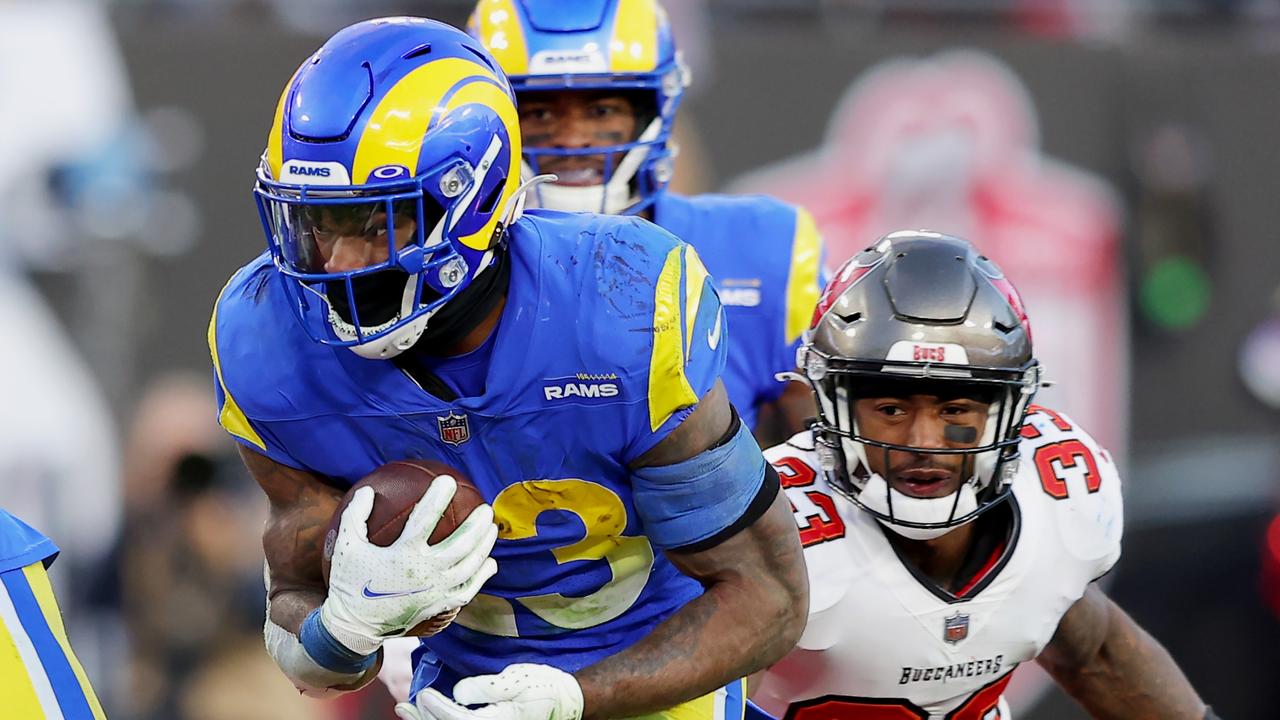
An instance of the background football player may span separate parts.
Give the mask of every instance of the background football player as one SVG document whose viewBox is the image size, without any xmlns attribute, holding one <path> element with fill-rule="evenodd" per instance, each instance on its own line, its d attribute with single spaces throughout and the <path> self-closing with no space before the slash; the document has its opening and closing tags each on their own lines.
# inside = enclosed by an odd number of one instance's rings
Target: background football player
<svg viewBox="0 0 1280 720">
<path fill-rule="evenodd" d="M 1030 326 L 1016 291 L 995 265 L 962 239 L 923 231 L 890 234 L 840 267 L 817 306 L 800 364 L 818 399 L 818 424 L 766 452 L 793 503 L 813 587 L 809 623 L 795 651 L 768 671 L 753 698 L 767 709 L 791 720 L 846 718 L 1009 720 L 1002 693 L 1017 665 L 1034 659 L 1096 718 L 1195 720 L 1212 716 L 1166 651 L 1105 596 L 1095 582 L 1119 560 L 1123 521 L 1120 481 L 1110 455 L 1066 416 L 1031 404 L 1042 372 L 1033 355 Z"/>
<path fill-rule="evenodd" d="M 775 374 L 794 369 L 795 351 L 821 287 L 821 241 L 809 212 L 766 196 L 680 195 L 670 191 L 676 149 L 672 141 L 677 111 L 691 76 L 678 53 L 665 10 L 653 0 L 480 0 L 467 27 L 490 50 L 509 77 L 516 94 L 522 133 L 526 175 L 553 174 L 557 177 L 530 190 L 531 207 L 644 216 L 695 247 L 714 279 L 725 309 L 730 349 L 723 378 L 729 399 L 766 444 L 780 441 L 800 429 L 813 407 L 803 384 L 777 382 Z"/>
<path fill-rule="evenodd" d="M 783 656 L 802 630 L 807 593 L 800 548 L 777 476 L 734 411 L 718 378 L 725 358 L 723 309 L 694 249 L 643 219 L 542 211 L 522 214 L 519 125 L 510 86 L 495 62 L 475 39 L 446 25 L 416 18 L 385 18 L 343 29 L 301 65 L 281 95 L 255 187 L 270 250 L 234 274 L 216 303 L 209 334 L 223 426 L 239 441 L 244 462 L 272 501 L 264 542 L 269 582 L 266 642 L 273 659 L 300 689 L 319 694 L 357 688 L 375 675 L 381 644 L 428 618 L 462 608 L 453 625 L 423 642 L 413 700 L 397 707 L 402 718 L 466 718 L 733 717 L 742 712 L 742 677 Z M 464 470 L 488 501 L 442 543 L 425 543 L 456 486 L 438 479 L 411 514 L 404 535 L 390 547 L 373 546 L 363 532 L 373 492 L 356 492 L 337 535 L 327 591 L 319 568 L 325 529 L 343 489 L 387 461 L 427 456 Z"/>
<path fill-rule="evenodd" d="M 103 720 L 105 715 L 79 661 L 72 650 L 63 624 L 60 610 L 46 571 L 60 550 L 52 541 L 4 510 L 0 508 L 0 705 L 7 717 L 41 720 L 45 718 L 65 718 L 69 720 Z"/>
</svg>

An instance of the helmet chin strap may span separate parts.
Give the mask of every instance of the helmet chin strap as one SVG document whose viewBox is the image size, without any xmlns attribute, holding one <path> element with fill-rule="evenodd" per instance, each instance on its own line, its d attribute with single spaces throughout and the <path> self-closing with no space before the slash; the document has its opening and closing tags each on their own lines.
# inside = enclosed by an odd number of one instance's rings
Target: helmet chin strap
<svg viewBox="0 0 1280 720">
<path fill-rule="evenodd" d="M 395 331 L 367 342 L 349 346 L 352 352 L 365 359 L 392 359 L 414 345 L 426 329 L 429 319 L 438 312 L 439 308 L 419 317 Z M 407 277 L 401 299 L 401 307 L 398 315 L 380 326 L 361 328 L 364 334 L 374 334 L 398 321 L 412 312 L 416 286 L 417 274 L 412 274 Z M 343 340 L 350 341 L 358 338 L 355 326 L 343 320 L 330 305 L 329 322 L 336 335 Z"/>
<path fill-rule="evenodd" d="M 571 186 L 550 182 L 534 189 L 533 206 L 546 209 L 570 212 L 590 212 L 616 215 L 624 212 L 640 200 L 632 186 L 632 182 L 642 163 L 649 156 L 651 145 L 643 144 L 628 151 L 606 183 L 588 186 Z M 662 128 L 661 118 L 655 118 L 635 142 L 648 143 L 657 137 Z M 527 161 L 522 161 L 523 174 L 527 177 L 534 174 Z"/>
<path fill-rule="evenodd" d="M 976 486 L 985 487 L 995 463 L 996 451 L 975 454 L 975 475 L 963 481 L 956 492 L 937 498 L 912 497 L 892 488 L 880 474 L 871 472 L 865 445 L 842 434 L 839 441 L 847 463 L 846 473 L 855 484 L 860 469 L 865 469 L 866 477 L 856 497 L 857 503 L 872 513 L 881 524 L 903 537 L 914 540 L 929 540 L 937 538 L 971 521 L 957 523 L 952 520 L 973 513 L 978 507 Z M 832 414 L 839 428 L 850 435 L 858 434 L 857 424 L 852 414 L 852 402 L 845 388 L 841 387 L 836 390 L 836 400 L 833 404 L 823 393 L 818 393 L 824 409 Z M 989 417 L 981 442 L 986 445 L 993 441 L 996 423 Z M 938 527 L 922 528 L 914 525 L 938 525 Z"/>
<path fill-rule="evenodd" d="M 956 492 L 943 497 L 923 498 L 909 496 L 891 487 L 881 475 L 873 473 L 867 479 L 858 497 L 859 503 L 874 513 L 880 523 L 901 536 L 914 540 L 929 540 L 937 538 L 967 523 L 925 528 L 901 524 L 897 520 L 920 524 L 937 524 L 949 522 L 952 517 L 962 517 L 973 512 L 977 507 L 976 493 L 971 482 L 963 482 Z"/>
</svg>

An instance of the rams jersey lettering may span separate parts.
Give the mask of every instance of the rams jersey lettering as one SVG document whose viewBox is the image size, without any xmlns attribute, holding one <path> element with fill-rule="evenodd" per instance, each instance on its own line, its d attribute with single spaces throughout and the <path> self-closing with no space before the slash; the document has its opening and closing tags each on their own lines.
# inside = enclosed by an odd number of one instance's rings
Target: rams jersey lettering
<svg viewBox="0 0 1280 720">
<path fill-rule="evenodd" d="M 654 222 L 695 247 L 713 277 L 725 310 L 730 347 L 723 379 L 729 397 L 749 429 L 755 427 L 759 406 L 775 401 L 786 386 L 774 378 L 776 373 L 793 370 L 800 335 L 808 326 L 822 286 L 820 235 L 806 210 L 763 196 L 702 195 L 690 198 L 664 191 L 654 203 Z"/>
<path fill-rule="evenodd" d="M 493 507 L 501 531 L 495 551 L 499 572 L 446 631 L 424 642 L 458 675 L 493 674 L 514 662 L 538 662 L 572 671 L 629 646 L 702 591 L 697 582 L 679 573 L 650 542 L 633 500 L 628 464 L 660 441 L 690 413 L 697 400 L 712 388 L 724 365 L 726 346 L 719 299 L 694 250 L 643 219 L 533 210 L 508 228 L 511 281 L 481 395 L 445 401 L 426 393 L 393 362 L 363 359 L 348 350 L 313 343 L 294 319 L 269 256 L 263 255 L 238 272 L 220 295 L 208 334 L 219 388 L 220 422 L 239 441 L 279 462 L 348 485 L 390 460 L 429 457 L 463 470 Z"/>
<path fill-rule="evenodd" d="M 752 699 L 777 717 L 792 720 L 833 720 L 869 717 L 891 720 L 1009 720 L 1011 716 L 1002 694 L 1016 666 L 1036 657 L 1050 640 L 1064 614 L 1094 580 L 1107 573 L 1119 558 L 1123 519 L 1119 477 L 1109 455 L 1065 416 L 1034 405 L 1022 432 L 1021 459 L 1010 501 L 1014 524 L 1012 536 L 990 570 L 973 590 L 957 598 L 914 574 L 897 556 L 879 522 L 830 489 L 819 467 L 811 436 L 807 431 L 765 452 L 783 479 L 801 534 L 811 585 L 810 619 L 797 648 L 771 669 Z"/>
</svg>

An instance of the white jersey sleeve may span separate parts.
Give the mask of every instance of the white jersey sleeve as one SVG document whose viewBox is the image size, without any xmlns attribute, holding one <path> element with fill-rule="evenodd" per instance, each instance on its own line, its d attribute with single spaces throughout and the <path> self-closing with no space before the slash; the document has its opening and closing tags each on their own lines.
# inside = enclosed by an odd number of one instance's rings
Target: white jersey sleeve
<svg viewBox="0 0 1280 720">
<path fill-rule="evenodd" d="M 850 587 L 857 569 L 848 560 L 848 555 L 838 542 L 846 536 L 846 525 L 837 507 L 837 497 L 830 488 L 819 466 L 812 436 L 809 431 L 802 431 L 783 443 L 765 450 L 764 455 L 778 473 L 782 487 L 790 502 L 803 548 L 810 586 L 810 617 L 834 606 Z M 813 638 L 805 637 L 805 647 Z"/>
<path fill-rule="evenodd" d="M 1062 553 L 1085 567 L 1090 580 L 1096 580 L 1111 570 L 1120 557 L 1123 531 L 1123 504 L 1120 476 L 1110 454 L 1067 416 L 1040 406 L 1032 406 L 1022 430 L 1023 441 L 1020 446 L 1022 469 L 1020 479 L 1036 478 L 1040 485 L 1041 501 L 1047 505 L 1056 522 Z"/>
</svg>

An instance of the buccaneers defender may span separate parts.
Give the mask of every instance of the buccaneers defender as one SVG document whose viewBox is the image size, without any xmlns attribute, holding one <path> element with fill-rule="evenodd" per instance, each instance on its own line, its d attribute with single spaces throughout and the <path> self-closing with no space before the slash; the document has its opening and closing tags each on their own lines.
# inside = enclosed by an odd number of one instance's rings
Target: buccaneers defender
<svg viewBox="0 0 1280 720">
<path fill-rule="evenodd" d="M 818 400 L 818 419 L 812 428 L 767 451 L 795 509 L 812 585 L 809 624 L 796 649 L 768 671 L 753 699 L 787 720 L 1009 720 L 1002 693 L 1017 665 L 1035 659 L 1095 718 L 1189 720 L 1213 717 L 1168 654 L 1101 591 L 1095 582 L 1119 560 L 1122 529 L 1121 489 L 1112 458 L 1069 418 L 1031 403 L 1041 380 L 1027 319 L 1014 288 L 995 265 L 957 238 L 922 231 L 893 233 L 844 264 L 822 296 L 799 363 Z"/>
</svg>

